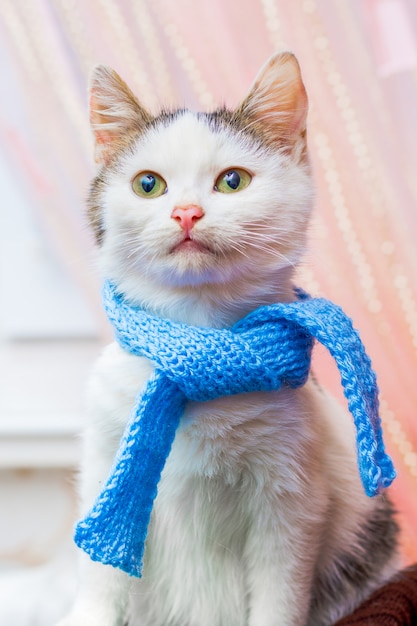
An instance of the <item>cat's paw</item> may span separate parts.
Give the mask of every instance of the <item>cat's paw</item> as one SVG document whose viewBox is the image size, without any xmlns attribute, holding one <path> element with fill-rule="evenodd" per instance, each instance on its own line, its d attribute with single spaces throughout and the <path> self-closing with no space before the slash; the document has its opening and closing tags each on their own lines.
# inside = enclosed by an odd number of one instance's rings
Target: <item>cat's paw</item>
<svg viewBox="0 0 417 626">
<path fill-rule="evenodd" d="M 54 626 L 80 626 L 80 622 L 75 622 L 71 616 L 68 616 L 63 618 L 54 624 Z"/>
<path fill-rule="evenodd" d="M 69 616 L 70 617 L 65 617 L 54 624 L 54 626 L 113 626 L 115 625 L 106 623 L 102 622 L 101 620 L 97 620 L 83 617 L 77 618 Z"/>
<path fill-rule="evenodd" d="M 53 625 L 56 626 L 98 626 L 98 621 L 90 621 L 86 620 L 81 616 L 77 616 L 79 617 L 69 615 L 63 618 Z"/>
<path fill-rule="evenodd" d="M 78 613 L 76 614 L 71 614 L 63 618 L 57 622 L 54 626 L 122 626 L 122 622 L 111 619 L 110 620 L 105 618 L 101 615 L 83 614 Z"/>
</svg>

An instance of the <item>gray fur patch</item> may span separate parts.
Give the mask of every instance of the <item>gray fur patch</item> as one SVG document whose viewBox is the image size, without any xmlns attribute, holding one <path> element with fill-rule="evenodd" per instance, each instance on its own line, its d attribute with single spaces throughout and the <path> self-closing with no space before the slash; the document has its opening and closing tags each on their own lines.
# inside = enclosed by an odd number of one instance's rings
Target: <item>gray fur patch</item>
<svg viewBox="0 0 417 626">
<path fill-rule="evenodd" d="M 312 598 L 309 626 L 328 626 L 352 611 L 393 573 L 394 563 L 396 557 L 397 541 L 399 528 L 395 518 L 395 512 L 387 496 L 381 495 L 378 504 L 357 533 L 357 540 L 350 553 L 340 554 L 330 569 L 320 573 L 316 580 Z"/>
</svg>

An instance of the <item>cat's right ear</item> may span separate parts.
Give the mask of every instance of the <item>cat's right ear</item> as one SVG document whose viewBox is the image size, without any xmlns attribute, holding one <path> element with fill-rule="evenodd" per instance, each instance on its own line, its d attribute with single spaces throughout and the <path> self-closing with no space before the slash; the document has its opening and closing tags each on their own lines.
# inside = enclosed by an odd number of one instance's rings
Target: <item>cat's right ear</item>
<svg viewBox="0 0 417 626">
<path fill-rule="evenodd" d="M 103 65 L 98 65 L 93 70 L 90 81 L 90 121 L 95 141 L 95 161 L 100 165 L 107 164 L 116 150 L 124 146 L 135 135 L 142 132 L 151 121 L 152 117 L 140 104 L 129 88 L 115 71 Z"/>
</svg>

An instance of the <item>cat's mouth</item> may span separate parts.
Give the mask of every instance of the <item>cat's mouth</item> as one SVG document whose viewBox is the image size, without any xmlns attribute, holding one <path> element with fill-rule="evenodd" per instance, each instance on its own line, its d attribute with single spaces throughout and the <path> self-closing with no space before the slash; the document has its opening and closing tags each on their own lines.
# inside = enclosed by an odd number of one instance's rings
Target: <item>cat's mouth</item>
<svg viewBox="0 0 417 626">
<path fill-rule="evenodd" d="M 200 242 L 193 238 L 186 237 L 172 248 L 170 251 L 171 254 L 182 253 L 192 254 L 199 253 L 212 253 L 212 250 L 206 245 Z"/>
</svg>

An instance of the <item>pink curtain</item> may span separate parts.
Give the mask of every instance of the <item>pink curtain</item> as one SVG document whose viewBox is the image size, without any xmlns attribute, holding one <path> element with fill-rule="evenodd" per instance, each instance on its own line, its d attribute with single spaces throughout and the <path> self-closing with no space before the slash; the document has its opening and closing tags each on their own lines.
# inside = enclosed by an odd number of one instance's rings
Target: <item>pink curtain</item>
<svg viewBox="0 0 417 626">
<path fill-rule="evenodd" d="M 125 78 L 146 105 L 155 110 L 161 105 L 185 105 L 193 109 L 209 109 L 217 103 L 235 104 L 242 98 L 260 66 L 274 50 L 292 49 L 300 60 L 311 103 L 309 140 L 317 185 L 317 203 L 305 265 L 300 270 L 299 283 L 315 294 L 325 295 L 343 306 L 361 332 L 379 376 L 381 404 L 387 447 L 394 459 L 399 474 L 391 492 L 399 511 L 405 560 L 417 561 L 417 213 L 417 3 L 412 0 L 174 0 L 87 0 L 78 3 L 63 0 L 1 0 L 0 57 L 2 76 L 0 107 L 0 149 L 12 169 L 15 181 L 29 200 L 38 222 L 48 235 L 57 256 L 78 283 L 100 322 L 97 282 L 91 265 L 91 241 L 84 224 L 83 200 L 93 169 L 87 115 L 86 85 L 90 69 L 95 62 L 111 65 Z M 340 396 L 337 376 L 327 357 L 318 350 L 316 368 L 321 379 Z"/>
</svg>

